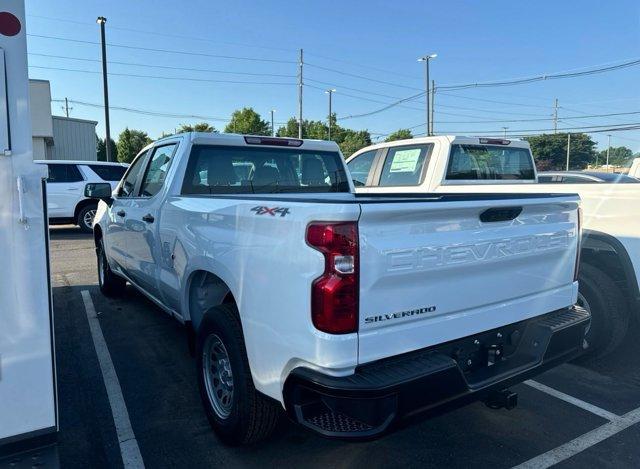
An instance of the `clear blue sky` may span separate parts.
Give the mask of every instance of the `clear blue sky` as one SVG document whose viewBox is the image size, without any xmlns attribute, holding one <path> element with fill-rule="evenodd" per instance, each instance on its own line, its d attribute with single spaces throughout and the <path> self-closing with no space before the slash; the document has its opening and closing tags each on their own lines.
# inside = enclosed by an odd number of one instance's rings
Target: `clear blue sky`
<svg viewBox="0 0 640 469">
<path fill-rule="evenodd" d="M 161 66 L 259 74 L 249 75 L 110 64 L 110 105 L 175 114 L 201 115 L 227 119 L 234 109 L 249 105 L 268 119 L 270 109 L 276 109 L 276 122 L 284 121 L 297 113 L 297 49 L 304 47 L 306 84 L 319 88 L 304 88 L 304 118 L 323 119 L 327 114 L 327 97 L 322 90 L 334 86 L 334 111 L 341 117 L 373 111 L 396 99 L 411 96 L 424 88 L 423 66 L 415 60 L 426 53 L 436 52 L 439 56 L 432 62 L 431 76 L 439 85 L 478 82 L 574 70 L 640 58 L 640 2 L 632 0 L 605 2 L 595 0 L 518 2 L 514 1 L 325 1 L 321 2 L 237 0 L 233 2 L 192 1 L 178 4 L 172 1 L 27 1 L 27 33 L 95 42 L 100 41 L 96 16 L 107 16 L 107 43 L 145 48 L 191 51 L 190 55 L 109 46 L 109 61 Z M 436 95 L 435 133 L 504 132 L 552 128 L 552 121 L 515 122 L 524 119 L 550 119 L 554 98 L 559 98 L 559 128 L 640 123 L 640 114 L 572 119 L 581 116 L 640 111 L 640 66 L 602 74 L 515 86 L 451 91 Z M 89 59 L 81 60 L 30 55 L 29 65 L 90 71 L 95 73 L 30 68 L 30 77 L 50 80 L 53 99 L 67 98 L 94 104 L 103 103 L 98 45 L 29 36 L 29 53 Z M 425 122 L 423 97 L 371 116 L 340 121 L 343 126 L 384 134 L 403 127 L 413 127 Z M 153 139 L 183 123 L 194 123 L 201 119 L 147 116 L 114 109 L 111 113 L 112 136 L 116 136 L 126 126 L 147 131 Z M 71 116 L 98 120 L 98 134 L 104 135 L 103 109 L 72 103 Z M 625 145 L 640 152 L 640 130 L 612 133 L 612 146 Z M 222 55 L 283 61 L 288 63 L 229 59 L 196 54 Z M 115 74 L 192 78 L 188 80 L 132 77 Z M 318 68 L 323 67 L 388 83 L 381 83 Z M 605 134 L 593 134 L 602 149 L 606 144 Z M 285 84 L 225 83 L 210 80 L 222 80 Z M 53 103 L 54 114 L 62 114 L 61 103 Z M 209 121 L 222 130 L 224 121 Z M 478 122 L 506 119 L 513 122 Z M 425 132 L 421 125 L 413 133 Z"/>
</svg>

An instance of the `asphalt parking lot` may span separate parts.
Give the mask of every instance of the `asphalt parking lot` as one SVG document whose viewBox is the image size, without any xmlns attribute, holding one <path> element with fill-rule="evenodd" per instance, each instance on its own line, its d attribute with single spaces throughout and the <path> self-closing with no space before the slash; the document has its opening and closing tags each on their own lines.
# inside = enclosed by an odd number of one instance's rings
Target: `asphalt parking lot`
<svg viewBox="0 0 640 469">
<path fill-rule="evenodd" d="M 89 323 L 96 315 L 121 391 L 131 429 L 146 467 L 269 467 L 286 465 L 292 467 L 488 467 L 545 467 L 560 461 L 557 467 L 640 467 L 640 341 L 634 339 L 640 332 L 633 329 L 617 355 L 590 364 L 566 364 L 512 390 L 519 392 L 519 406 L 513 410 L 492 410 L 479 403 L 431 419 L 414 423 L 378 440 L 362 443 L 348 443 L 320 438 L 283 419 L 275 436 L 262 444 L 245 448 L 223 447 L 210 429 L 200 403 L 194 367 L 182 327 L 130 287 L 124 297 L 115 300 L 103 297 L 98 290 L 92 238 L 74 228 L 54 227 L 51 236 L 51 248 L 60 416 L 59 450 L 62 467 L 122 467 L 121 446 L 129 441 L 114 424 L 114 412 L 123 412 L 110 402 Z M 82 292 L 87 291 L 96 311 L 88 313 Z"/>
</svg>

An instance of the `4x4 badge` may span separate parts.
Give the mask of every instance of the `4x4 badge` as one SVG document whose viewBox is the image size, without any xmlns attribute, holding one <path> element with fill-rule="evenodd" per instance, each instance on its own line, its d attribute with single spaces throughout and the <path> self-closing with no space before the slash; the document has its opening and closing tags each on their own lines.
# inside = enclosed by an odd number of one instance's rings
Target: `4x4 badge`
<svg viewBox="0 0 640 469">
<path fill-rule="evenodd" d="M 267 215 L 276 216 L 278 213 L 282 218 L 290 213 L 289 208 L 285 207 L 273 207 L 261 206 L 257 206 L 250 209 L 258 215 Z"/>
</svg>

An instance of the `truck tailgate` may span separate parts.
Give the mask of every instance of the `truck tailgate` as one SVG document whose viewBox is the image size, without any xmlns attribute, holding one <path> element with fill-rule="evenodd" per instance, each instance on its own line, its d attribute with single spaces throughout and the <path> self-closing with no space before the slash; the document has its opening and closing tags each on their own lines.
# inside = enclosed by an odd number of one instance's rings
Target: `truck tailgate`
<svg viewBox="0 0 640 469">
<path fill-rule="evenodd" d="M 574 271 L 578 240 L 578 197 L 571 195 L 494 195 L 487 194 L 410 199 L 363 200 L 359 222 L 360 256 L 359 364 L 449 341 L 553 311 L 574 304 L 577 292 Z"/>
</svg>

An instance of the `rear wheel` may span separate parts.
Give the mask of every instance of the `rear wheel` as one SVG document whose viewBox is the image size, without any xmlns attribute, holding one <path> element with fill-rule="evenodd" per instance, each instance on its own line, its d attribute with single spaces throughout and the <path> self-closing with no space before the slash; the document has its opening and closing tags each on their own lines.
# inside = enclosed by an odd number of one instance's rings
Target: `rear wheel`
<svg viewBox="0 0 640 469">
<path fill-rule="evenodd" d="M 97 254 L 98 278 L 100 291 L 106 296 L 111 297 L 120 295 L 124 290 L 126 286 L 126 281 L 114 273 L 110 268 L 104 250 L 104 246 L 102 240 L 98 241 Z"/>
<path fill-rule="evenodd" d="M 79 211 L 76 223 L 84 233 L 89 233 L 93 232 L 93 222 L 97 209 L 97 205 L 89 205 L 84 207 Z"/>
<path fill-rule="evenodd" d="M 250 444 L 268 437 L 273 431 L 281 414 L 280 405 L 258 392 L 254 387 L 246 352 L 242 331 L 236 306 L 229 304 L 224 304 L 208 310 L 198 330 L 196 349 L 198 380 L 201 396 L 209 422 L 221 440 L 230 445 Z"/>
<path fill-rule="evenodd" d="M 588 356 L 595 358 L 600 358 L 614 351 L 624 339 L 629 326 L 629 314 L 626 300 L 621 290 L 609 276 L 599 269 L 588 264 L 580 265 L 578 304 L 588 310 L 591 314 L 591 323 L 585 338 L 589 346 Z"/>
</svg>

